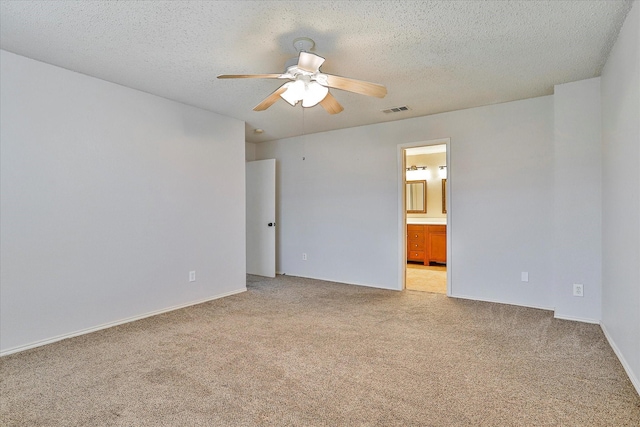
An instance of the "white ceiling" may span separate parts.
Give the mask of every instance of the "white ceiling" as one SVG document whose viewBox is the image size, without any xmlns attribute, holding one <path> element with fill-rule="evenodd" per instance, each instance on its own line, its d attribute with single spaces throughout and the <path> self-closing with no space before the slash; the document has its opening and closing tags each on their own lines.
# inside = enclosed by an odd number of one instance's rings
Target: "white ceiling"
<svg viewBox="0 0 640 427">
<path fill-rule="evenodd" d="M 0 47 L 12 52 L 245 121 L 247 141 L 255 142 L 413 117 L 551 94 L 555 84 L 599 76 L 632 1 L 239 1 L 31 1 L 0 1 Z M 217 80 L 217 74 L 282 73 L 285 61 L 296 54 L 291 42 L 302 35 L 316 40 L 315 53 L 326 58 L 323 72 L 384 84 L 389 92 L 383 100 L 331 89 L 346 110 L 330 117 L 320 106 L 304 110 L 281 101 L 262 113 L 251 109 L 283 82 L 278 80 Z M 381 113 L 384 108 L 407 105 L 411 110 L 393 114 Z M 253 134 L 255 128 L 264 128 L 264 134 Z"/>
</svg>

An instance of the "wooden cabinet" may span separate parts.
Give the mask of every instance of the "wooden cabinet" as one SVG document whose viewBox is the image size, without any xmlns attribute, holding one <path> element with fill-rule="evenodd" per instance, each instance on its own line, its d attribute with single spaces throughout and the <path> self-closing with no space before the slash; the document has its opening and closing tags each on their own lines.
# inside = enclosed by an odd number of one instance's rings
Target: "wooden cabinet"
<svg viewBox="0 0 640 427">
<path fill-rule="evenodd" d="M 433 262 L 446 264 L 447 260 L 446 233 L 446 225 L 428 225 L 428 243 L 428 255 L 426 264 Z"/>
<path fill-rule="evenodd" d="M 422 225 L 407 225 L 407 260 L 424 262 L 425 256 L 425 240 L 424 229 Z"/>
<path fill-rule="evenodd" d="M 407 260 L 421 262 L 425 265 L 429 265 L 431 262 L 446 264 L 447 260 L 446 239 L 446 225 L 437 225 L 407 224 Z"/>
</svg>

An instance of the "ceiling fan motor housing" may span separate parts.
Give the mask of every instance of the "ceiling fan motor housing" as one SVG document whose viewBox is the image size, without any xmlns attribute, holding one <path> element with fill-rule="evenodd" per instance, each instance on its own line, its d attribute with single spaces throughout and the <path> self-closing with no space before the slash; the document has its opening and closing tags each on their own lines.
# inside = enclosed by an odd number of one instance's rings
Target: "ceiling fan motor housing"
<svg viewBox="0 0 640 427">
<path fill-rule="evenodd" d="M 297 66 L 299 57 L 297 56 L 295 56 L 286 61 L 284 69 L 285 74 L 289 72 L 289 70 L 291 67 L 295 67 Z"/>
</svg>

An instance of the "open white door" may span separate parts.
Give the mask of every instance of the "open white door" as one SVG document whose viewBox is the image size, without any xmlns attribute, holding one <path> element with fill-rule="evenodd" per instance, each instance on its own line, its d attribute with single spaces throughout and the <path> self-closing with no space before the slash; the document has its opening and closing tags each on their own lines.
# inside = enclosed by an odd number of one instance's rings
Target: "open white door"
<svg viewBox="0 0 640 427">
<path fill-rule="evenodd" d="M 247 258 L 247 273 L 257 275 L 269 277 L 275 277 L 275 190 L 275 172 L 276 162 L 274 158 L 246 163 L 246 236 Z"/>
</svg>

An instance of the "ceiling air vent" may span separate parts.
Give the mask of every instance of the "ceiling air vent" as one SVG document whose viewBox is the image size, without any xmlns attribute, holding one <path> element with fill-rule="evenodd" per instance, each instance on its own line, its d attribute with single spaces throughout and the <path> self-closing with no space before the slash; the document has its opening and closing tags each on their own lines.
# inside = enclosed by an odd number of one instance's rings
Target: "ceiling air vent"
<svg viewBox="0 0 640 427">
<path fill-rule="evenodd" d="M 384 113 L 397 113 L 410 110 L 408 106 L 401 106 L 399 107 L 394 107 L 387 109 L 381 111 Z"/>
</svg>

